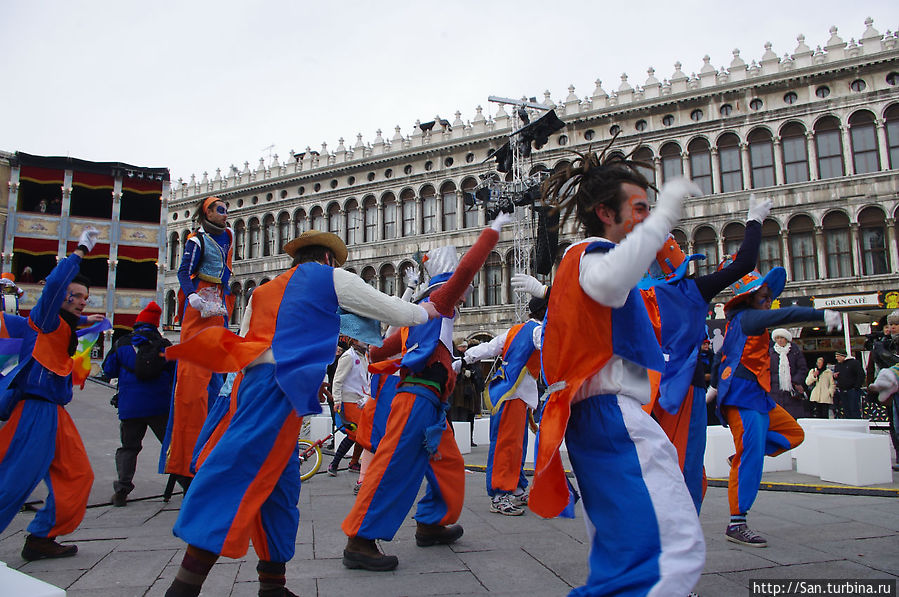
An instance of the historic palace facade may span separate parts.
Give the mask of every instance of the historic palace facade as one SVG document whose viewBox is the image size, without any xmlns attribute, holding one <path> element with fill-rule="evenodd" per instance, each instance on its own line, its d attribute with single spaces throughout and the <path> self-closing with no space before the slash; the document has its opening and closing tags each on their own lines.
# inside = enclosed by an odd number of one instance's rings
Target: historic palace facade
<svg viewBox="0 0 899 597">
<path fill-rule="evenodd" d="M 691 177 L 707 194 L 689 201 L 675 235 L 686 249 L 709 256 L 697 267 L 703 273 L 741 243 L 750 192 L 774 199 L 774 209 L 763 227 L 760 269 L 784 265 L 789 281 L 781 301 L 804 303 L 826 296 L 868 296 L 855 302 L 872 310 L 898 307 L 899 272 L 896 221 L 899 216 L 899 36 L 877 32 L 869 19 L 857 41 L 844 42 L 834 27 L 824 45 L 812 50 L 799 35 L 797 48 L 779 57 L 767 43 L 761 57 L 747 64 L 736 49 L 730 64 L 717 69 L 706 56 L 697 74 L 686 74 L 678 62 L 672 74 L 660 81 L 651 67 L 643 84 L 633 85 L 624 74 L 616 90 L 607 93 L 599 80 L 591 94 L 579 97 L 571 86 L 565 99 L 553 102 L 547 90 L 544 105 L 552 105 L 565 124 L 541 150 L 532 152 L 528 169 L 552 168 L 572 158 L 571 150 L 600 149 L 618 132 L 615 149 L 628 153 L 638 147 L 634 157 L 654 166 L 646 172 L 658 186 L 677 175 Z M 176 270 L 197 201 L 213 194 L 227 201 L 237 241 L 232 288 L 241 310 L 254 287 L 285 271 L 290 261 L 280 248 L 297 233 L 313 228 L 339 233 L 350 247 L 347 267 L 387 293 L 401 293 L 402 272 L 415 252 L 451 244 L 464 251 L 486 223 L 483 207 L 466 212 L 463 197 L 493 165 L 490 155 L 508 139 L 511 118 L 502 106 L 487 117 L 479 106 L 469 122 L 457 111 L 454 122 L 415 127 L 406 135 L 398 125 L 394 134 L 345 144 L 294 154 L 283 164 L 276 155 L 267 166 L 261 158 L 258 165 L 176 184 L 168 201 L 165 319 L 172 323 L 177 287 Z M 512 238 L 507 231 L 486 265 L 456 327 L 461 336 L 493 335 L 508 325 L 514 315 L 510 287 Z M 579 234 L 570 224 L 562 232 L 562 248 Z"/>
</svg>

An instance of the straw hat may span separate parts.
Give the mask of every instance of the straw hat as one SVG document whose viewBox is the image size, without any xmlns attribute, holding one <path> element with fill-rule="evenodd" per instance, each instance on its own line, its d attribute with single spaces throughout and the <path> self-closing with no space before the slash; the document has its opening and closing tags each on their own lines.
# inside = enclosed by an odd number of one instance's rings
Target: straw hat
<svg viewBox="0 0 899 597">
<path fill-rule="evenodd" d="M 315 230 L 309 230 L 287 243 L 283 248 L 286 253 L 292 257 L 294 257 L 297 251 L 301 248 L 309 246 L 322 246 L 332 251 L 336 258 L 336 267 L 342 266 L 346 262 L 348 251 L 344 242 L 336 235 L 332 233 Z"/>
</svg>

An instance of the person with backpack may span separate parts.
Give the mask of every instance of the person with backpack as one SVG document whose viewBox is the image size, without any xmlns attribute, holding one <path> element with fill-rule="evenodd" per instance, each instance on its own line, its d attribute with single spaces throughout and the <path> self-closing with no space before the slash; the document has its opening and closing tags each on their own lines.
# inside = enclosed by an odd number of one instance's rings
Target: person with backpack
<svg viewBox="0 0 899 597">
<path fill-rule="evenodd" d="M 162 308 L 152 300 L 138 315 L 132 333 L 121 338 L 103 362 L 102 368 L 105 375 L 110 378 L 118 378 L 117 406 L 120 422 L 121 445 L 117 450 L 115 456 L 117 475 L 111 500 L 113 506 L 122 507 L 127 504 L 127 495 L 135 488 L 132 481 L 136 468 L 137 458 L 142 448 L 142 442 L 148 427 L 162 444 L 168 419 L 175 364 L 165 359 L 164 350 L 172 344 L 162 337 L 158 329 Z"/>
</svg>

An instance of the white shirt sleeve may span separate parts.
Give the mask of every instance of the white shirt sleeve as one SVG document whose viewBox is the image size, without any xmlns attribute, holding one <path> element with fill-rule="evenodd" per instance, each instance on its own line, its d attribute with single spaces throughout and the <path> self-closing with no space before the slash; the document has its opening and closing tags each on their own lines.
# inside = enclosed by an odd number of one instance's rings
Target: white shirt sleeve
<svg viewBox="0 0 899 597">
<path fill-rule="evenodd" d="M 466 362 L 471 363 L 477 362 L 486 359 L 495 357 L 501 355 L 504 344 L 509 330 L 494 338 L 489 342 L 480 344 L 470 348 L 465 352 L 464 356 Z"/>
<path fill-rule="evenodd" d="M 533 341 L 534 347 L 538 350 L 542 349 L 542 324 L 534 328 L 533 335 Z"/>
<path fill-rule="evenodd" d="M 579 282 L 584 292 L 600 304 L 614 308 L 623 307 L 629 293 L 641 279 L 667 238 L 670 225 L 666 217 L 656 217 L 652 214 L 640 224 L 619 244 L 609 251 L 604 253 L 597 252 L 582 255 L 579 273 Z M 592 238 L 582 242 L 588 242 L 599 239 Z"/>
<path fill-rule="evenodd" d="M 249 330 L 249 323 L 251 318 L 252 310 L 252 300 L 253 296 L 251 295 L 243 315 L 240 327 L 238 334 L 242 337 L 246 337 Z"/>
<path fill-rule="evenodd" d="M 339 306 L 348 311 L 364 317 L 372 318 L 392 326 L 408 326 L 421 324 L 428 320 L 428 313 L 419 305 L 403 301 L 398 297 L 386 295 L 372 287 L 355 274 L 343 269 L 334 268 L 334 284 Z"/>
<path fill-rule="evenodd" d="M 338 360 L 338 362 L 333 379 L 331 392 L 335 402 L 342 402 L 342 392 L 344 382 L 352 371 L 353 362 L 355 358 L 355 354 L 352 349 L 348 348 L 341 356 Z"/>
</svg>

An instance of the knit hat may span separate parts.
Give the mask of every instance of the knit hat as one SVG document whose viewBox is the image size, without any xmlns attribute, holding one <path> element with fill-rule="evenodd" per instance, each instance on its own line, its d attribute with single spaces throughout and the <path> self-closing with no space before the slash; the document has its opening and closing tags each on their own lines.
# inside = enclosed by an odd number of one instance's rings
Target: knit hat
<svg viewBox="0 0 899 597">
<path fill-rule="evenodd" d="M 776 340 L 779 336 L 785 338 L 788 342 L 792 342 L 792 334 L 787 330 L 783 328 L 777 328 L 771 332 L 771 336 L 772 340 Z"/>
<path fill-rule="evenodd" d="M 155 327 L 159 326 L 160 319 L 162 311 L 160 306 L 155 301 L 151 301 L 138 315 L 134 323 L 144 323 L 149 324 Z"/>
</svg>

